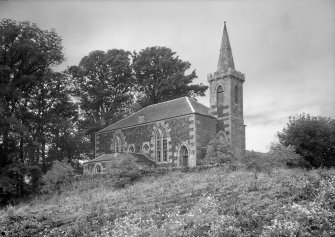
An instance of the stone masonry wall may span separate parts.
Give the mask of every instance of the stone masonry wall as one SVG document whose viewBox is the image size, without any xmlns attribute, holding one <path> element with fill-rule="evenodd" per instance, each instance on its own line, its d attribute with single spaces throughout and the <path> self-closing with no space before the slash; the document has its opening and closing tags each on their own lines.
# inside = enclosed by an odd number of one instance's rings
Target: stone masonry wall
<svg viewBox="0 0 335 237">
<path fill-rule="evenodd" d="M 210 85 L 210 108 L 213 115 L 217 117 L 218 121 L 217 131 L 224 130 L 235 155 L 239 157 L 244 155 L 245 151 L 245 130 L 243 116 L 243 89 L 244 75 L 234 70 L 228 70 L 228 73 L 219 73 L 209 74 L 207 79 Z M 224 101 L 223 105 L 217 105 L 216 96 L 216 92 L 219 85 L 223 86 L 224 94 Z M 235 86 L 237 86 L 238 98 L 236 102 L 235 95 Z"/>
<path fill-rule="evenodd" d="M 196 130 L 196 153 L 197 161 L 198 161 L 204 158 L 205 154 L 205 149 L 212 136 L 216 133 L 217 120 L 214 118 L 197 114 L 196 114 L 195 118 Z"/>
<path fill-rule="evenodd" d="M 167 134 L 168 150 L 168 164 L 172 163 L 176 166 L 180 166 L 179 157 L 179 149 L 183 144 L 187 147 L 189 154 L 189 166 L 196 166 L 196 159 L 195 152 L 196 154 L 195 139 L 195 129 L 194 114 L 188 115 L 179 117 L 155 122 L 131 127 L 123 129 L 115 130 L 96 134 L 96 157 L 102 154 L 107 153 L 114 152 L 113 138 L 116 134 L 123 137 L 124 152 L 128 152 L 128 148 L 132 145 L 135 149 L 134 152 L 141 153 L 144 144 L 148 144 L 150 148 L 149 152 L 147 156 L 154 161 L 156 160 L 155 153 L 155 138 L 156 128 L 159 126 L 163 127 Z"/>
</svg>

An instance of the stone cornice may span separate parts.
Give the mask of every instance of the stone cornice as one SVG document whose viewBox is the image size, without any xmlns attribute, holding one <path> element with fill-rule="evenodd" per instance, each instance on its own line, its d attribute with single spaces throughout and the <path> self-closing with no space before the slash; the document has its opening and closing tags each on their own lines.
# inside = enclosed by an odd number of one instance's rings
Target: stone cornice
<svg viewBox="0 0 335 237">
<path fill-rule="evenodd" d="M 213 80 L 214 80 L 231 76 L 237 79 L 242 81 L 243 83 L 245 80 L 245 75 L 242 73 L 236 70 L 229 68 L 228 71 L 224 72 L 214 72 L 214 74 L 208 74 L 207 77 L 207 81 L 209 82 Z"/>
</svg>

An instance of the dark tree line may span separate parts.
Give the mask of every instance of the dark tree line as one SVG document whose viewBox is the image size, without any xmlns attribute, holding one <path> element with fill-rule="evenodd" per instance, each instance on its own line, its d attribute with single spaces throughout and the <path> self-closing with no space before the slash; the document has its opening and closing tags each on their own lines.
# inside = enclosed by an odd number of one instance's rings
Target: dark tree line
<svg viewBox="0 0 335 237">
<path fill-rule="evenodd" d="M 53 161 L 66 159 L 73 164 L 77 164 L 80 159 L 86 159 L 93 156 L 94 138 L 94 133 L 104 127 L 147 105 L 161 102 L 181 96 L 192 96 L 203 95 L 208 86 L 190 84 L 197 77 L 195 71 L 187 74 L 191 63 L 180 60 L 171 49 L 164 47 L 152 47 L 144 49 L 138 53 L 115 49 L 104 51 L 94 51 L 83 57 L 78 65 L 69 67 L 63 72 L 56 72 L 51 68 L 62 63 L 64 59 L 62 40 L 54 30 L 43 30 L 28 21 L 20 22 L 9 19 L 0 20 L 0 201 L 2 205 L 10 200 L 23 197 L 38 191 L 42 174 L 50 167 Z"/>
</svg>

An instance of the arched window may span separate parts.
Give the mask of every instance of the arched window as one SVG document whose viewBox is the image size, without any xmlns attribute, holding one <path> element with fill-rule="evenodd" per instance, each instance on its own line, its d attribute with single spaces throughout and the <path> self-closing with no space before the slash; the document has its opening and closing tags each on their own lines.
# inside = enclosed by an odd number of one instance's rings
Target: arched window
<svg viewBox="0 0 335 237">
<path fill-rule="evenodd" d="M 120 141 L 119 137 L 117 137 L 114 139 L 115 151 L 117 153 L 118 153 L 120 149 L 120 143 L 119 139 Z"/>
<path fill-rule="evenodd" d="M 133 145 L 131 145 L 128 149 L 128 153 L 134 153 L 135 151 L 135 149 Z"/>
<path fill-rule="evenodd" d="M 224 91 L 222 86 L 220 86 L 222 85 L 218 86 L 217 91 L 217 107 L 222 106 L 224 102 Z"/>
<path fill-rule="evenodd" d="M 102 168 L 100 164 L 97 164 L 95 167 L 95 174 L 100 174 L 102 172 Z"/>
<path fill-rule="evenodd" d="M 118 153 L 120 152 L 123 153 L 123 146 L 122 141 L 118 135 L 116 138 L 115 136 L 114 142 L 115 152 Z"/>
<path fill-rule="evenodd" d="M 235 85 L 234 90 L 234 99 L 236 104 L 238 104 L 239 97 L 238 99 L 239 96 L 238 93 L 238 87 L 239 86 Z"/>
<path fill-rule="evenodd" d="M 156 159 L 157 163 L 163 162 L 167 162 L 167 154 L 168 156 L 167 149 L 167 139 L 165 134 L 162 128 L 158 128 L 156 132 Z"/>
</svg>

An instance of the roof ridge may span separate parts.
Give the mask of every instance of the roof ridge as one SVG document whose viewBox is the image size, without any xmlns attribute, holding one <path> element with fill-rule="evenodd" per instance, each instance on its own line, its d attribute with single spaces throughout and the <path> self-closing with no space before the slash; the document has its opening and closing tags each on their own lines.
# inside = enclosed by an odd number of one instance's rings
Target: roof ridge
<svg viewBox="0 0 335 237">
<path fill-rule="evenodd" d="M 180 97 L 173 99 L 169 100 L 154 104 L 149 105 L 144 108 L 151 106 L 162 104 L 164 103 L 171 102 L 175 100 L 177 100 L 183 98 L 187 98 L 185 95 L 184 97 Z"/>
<path fill-rule="evenodd" d="M 102 129 L 103 130 L 107 129 L 112 126 L 121 122 L 124 120 L 130 118 L 128 117 L 132 117 L 139 113 L 141 111 L 151 106 L 158 105 L 166 102 L 170 102 L 174 100 L 180 99 L 181 98 L 185 98 L 183 97 L 178 97 L 178 98 L 166 101 L 160 103 L 154 104 L 149 105 L 131 114 L 113 123 Z"/>
<path fill-rule="evenodd" d="M 154 104 L 149 105 L 129 115 L 124 118 L 121 119 L 114 123 L 110 125 L 109 125 L 105 128 L 103 129 L 108 129 L 108 127 L 112 126 L 130 117 L 133 117 L 134 116 L 141 111 L 151 106 L 162 104 L 167 102 L 171 102 L 175 100 L 177 100 L 183 98 L 187 98 L 185 99 L 189 98 L 185 96 L 186 97 L 180 97 L 170 100 Z M 193 107 L 191 107 L 191 109 L 194 113 L 193 108 Z"/>
<path fill-rule="evenodd" d="M 147 106 L 112 124 L 104 128 L 97 132 L 97 133 L 120 129 L 127 127 L 131 127 L 141 125 L 148 123 L 156 122 L 159 120 L 164 120 L 176 117 L 183 116 L 187 114 L 201 114 L 207 116 L 211 116 L 208 107 L 198 102 L 193 98 L 187 96 L 183 96 L 167 101 Z M 144 114 L 144 120 L 138 117 Z"/>
<path fill-rule="evenodd" d="M 191 109 L 192 113 L 196 112 L 195 111 L 194 108 L 189 99 L 189 97 L 186 97 L 186 100 Z"/>
</svg>

